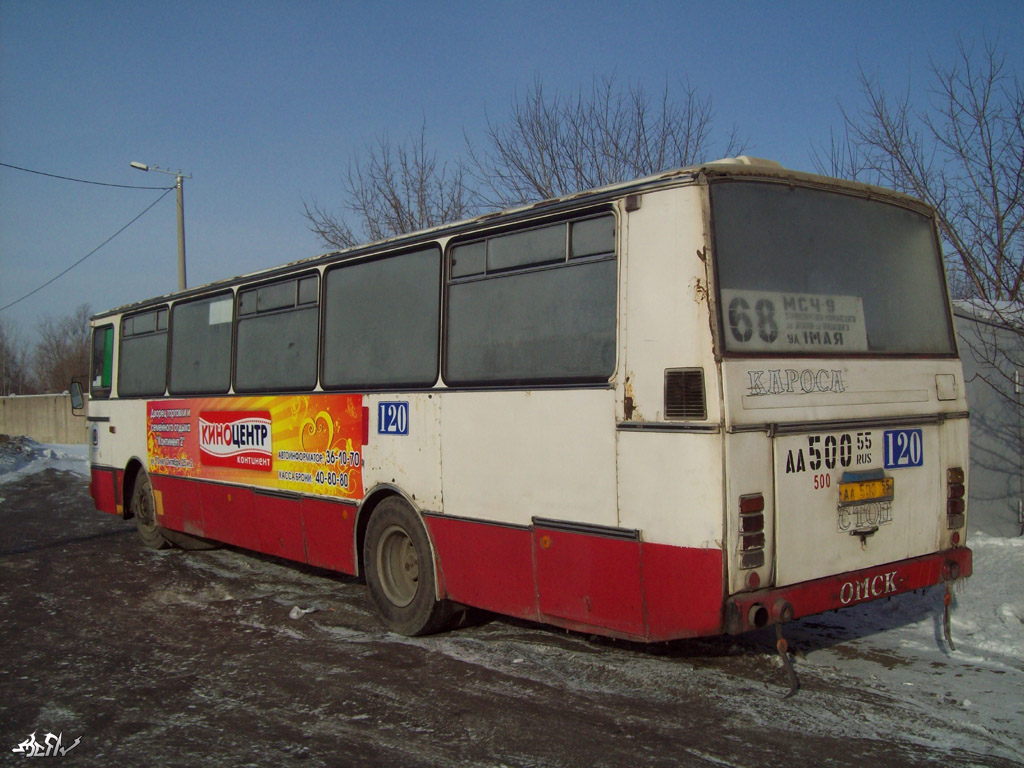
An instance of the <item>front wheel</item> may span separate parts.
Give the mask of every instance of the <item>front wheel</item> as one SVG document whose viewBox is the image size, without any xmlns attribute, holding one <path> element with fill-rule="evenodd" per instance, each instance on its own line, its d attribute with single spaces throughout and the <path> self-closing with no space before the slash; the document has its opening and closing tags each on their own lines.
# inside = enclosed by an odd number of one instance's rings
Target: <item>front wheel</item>
<svg viewBox="0 0 1024 768">
<path fill-rule="evenodd" d="M 390 630 L 408 636 L 426 635 L 443 630 L 452 616 L 452 605 L 447 601 L 437 601 L 433 558 L 426 532 L 417 514 L 400 498 L 390 497 L 379 504 L 368 523 L 363 553 L 367 585 L 379 616 Z"/>
<path fill-rule="evenodd" d="M 163 534 L 163 529 L 156 523 L 156 506 L 151 482 L 146 472 L 140 471 L 135 483 L 130 503 L 130 510 L 135 520 L 137 530 L 145 546 L 154 549 L 161 549 L 171 546 Z"/>
</svg>

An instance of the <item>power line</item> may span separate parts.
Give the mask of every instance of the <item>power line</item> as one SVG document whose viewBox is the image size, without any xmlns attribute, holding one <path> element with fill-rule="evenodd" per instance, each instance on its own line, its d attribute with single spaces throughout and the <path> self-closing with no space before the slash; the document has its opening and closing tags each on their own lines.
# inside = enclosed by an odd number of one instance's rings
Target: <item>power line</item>
<svg viewBox="0 0 1024 768">
<path fill-rule="evenodd" d="M 54 282 L 89 258 L 133 224 L 172 191 L 174 187 L 169 188 L 153 188 L 157 189 L 165 189 L 164 193 L 116 232 L 91 251 L 64 270 L 52 278 L 28 293 L 0 308 L 0 313 L 28 298 Z"/>
<path fill-rule="evenodd" d="M 128 189 L 161 190 L 173 189 L 173 187 L 157 187 L 117 184 L 87 180 L 64 176 L 21 167 L 6 163 L 0 162 L 0 166 L 33 174 L 62 180 L 93 185 Z"/>
</svg>

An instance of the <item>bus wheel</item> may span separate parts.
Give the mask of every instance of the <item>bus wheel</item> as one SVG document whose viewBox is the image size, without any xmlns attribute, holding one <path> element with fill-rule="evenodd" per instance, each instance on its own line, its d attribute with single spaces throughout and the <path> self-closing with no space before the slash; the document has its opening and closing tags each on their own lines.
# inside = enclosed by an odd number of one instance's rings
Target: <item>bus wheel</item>
<svg viewBox="0 0 1024 768">
<path fill-rule="evenodd" d="M 417 515 L 405 502 L 394 496 L 381 502 L 374 512 L 368 524 L 364 546 L 364 562 L 367 585 L 378 614 L 389 630 L 408 636 L 426 635 L 442 630 L 451 618 L 452 608 L 449 601 L 437 601 L 433 560 L 426 532 Z"/>
<path fill-rule="evenodd" d="M 137 529 L 144 544 L 148 547 L 154 549 L 160 549 L 171 546 L 163 534 L 161 528 L 156 522 L 156 507 L 150 479 L 145 472 L 140 471 L 135 483 L 130 503 L 130 509 L 135 520 Z"/>
</svg>

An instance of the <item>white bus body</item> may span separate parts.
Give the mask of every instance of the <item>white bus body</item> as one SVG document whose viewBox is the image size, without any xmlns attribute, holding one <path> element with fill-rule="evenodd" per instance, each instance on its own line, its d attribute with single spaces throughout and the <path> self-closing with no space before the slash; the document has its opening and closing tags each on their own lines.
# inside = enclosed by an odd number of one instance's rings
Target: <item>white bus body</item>
<svg viewBox="0 0 1024 768">
<path fill-rule="evenodd" d="M 439 629 L 452 603 L 640 642 L 738 632 L 958 579 L 971 573 L 964 506 L 968 458 L 967 406 L 933 217 L 922 204 L 891 191 L 783 170 L 774 164 L 731 162 L 678 171 L 324 256 L 96 315 L 91 405 L 91 492 L 99 510 L 139 518 L 147 544 L 206 538 L 366 577 L 385 624 L 409 635 Z"/>
</svg>

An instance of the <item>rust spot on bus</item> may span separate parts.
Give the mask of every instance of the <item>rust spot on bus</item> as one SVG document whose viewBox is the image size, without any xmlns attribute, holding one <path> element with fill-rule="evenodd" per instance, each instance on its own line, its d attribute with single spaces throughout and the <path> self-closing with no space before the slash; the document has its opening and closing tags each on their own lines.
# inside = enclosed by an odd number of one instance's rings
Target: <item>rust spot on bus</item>
<svg viewBox="0 0 1024 768">
<path fill-rule="evenodd" d="M 633 389 L 631 382 L 631 376 L 627 376 L 624 385 L 624 396 L 623 401 L 624 421 L 630 421 L 642 419 L 636 408 Z"/>
</svg>

